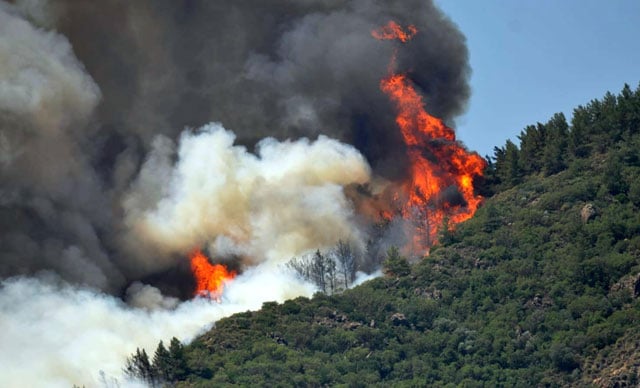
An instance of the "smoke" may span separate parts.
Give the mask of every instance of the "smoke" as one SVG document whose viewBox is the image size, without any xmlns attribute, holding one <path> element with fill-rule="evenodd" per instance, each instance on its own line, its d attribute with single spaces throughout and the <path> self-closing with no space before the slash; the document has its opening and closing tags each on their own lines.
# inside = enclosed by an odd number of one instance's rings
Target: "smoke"
<svg viewBox="0 0 640 388">
<path fill-rule="evenodd" d="M 74 56 L 70 44 L 63 36 L 36 28 L 17 14 L 18 10 L 0 2 L 0 113 L 0 236 L 0 277 L 29 272 L 38 268 L 46 268 L 54 270 L 73 280 L 106 289 L 122 281 L 122 275 L 110 260 L 100 239 L 100 229 L 108 227 L 111 219 L 107 197 L 101 192 L 101 184 L 90 163 L 88 148 L 91 131 L 85 129 L 92 113 L 101 98 L 99 88 L 85 72 L 83 66 Z"/>
<path fill-rule="evenodd" d="M 0 229 L 0 276 L 31 274 L 43 269 L 56 271 L 67 280 L 119 293 L 129 282 L 167 268 L 191 244 L 208 244 L 212 253 L 232 253 L 251 260 L 266 253 L 271 258 L 310 246 L 309 239 L 320 237 L 319 246 L 335 238 L 337 233 L 346 233 L 343 237 L 358 240 L 343 197 L 337 202 L 301 203 L 292 181 L 288 195 L 262 190 L 249 198 L 246 192 L 235 201 L 202 201 L 189 194 L 200 205 L 214 206 L 201 212 L 223 216 L 226 230 L 211 225 L 212 219 L 179 224 L 194 205 L 176 203 L 178 177 L 171 173 L 174 144 L 185 127 L 199 127 L 209 122 L 219 122 L 234 131 L 237 145 L 245 145 L 249 153 L 272 147 L 260 139 L 318 138 L 322 134 L 354 145 L 372 167 L 373 174 L 393 180 L 405 175 L 407 161 L 393 121 L 392 106 L 378 88 L 395 44 L 371 39 L 370 31 L 392 19 L 401 24 L 415 24 L 420 31 L 399 53 L 398 67 L 407 71 L 421 90 L 432 114 L 450 120 L 463 109 L 469 92 L 466 48 L 461 33 L 429 1 L 405 1 L 394 4 L 370 0 L 332 1 L 221 2 L 217 1 L 105 1 L 101 3 L 66 1 L 23 0 L 1 4 L 0 129 Z M 306 238 L 297 237 L 295 229 L 320 213 L 332 215 L 335 209 L 340 226 L 331 236 L 311 230 Z M 324 194 L 337 199 L 340 185 L 362 181 L 362 171 L 348 170 L 356 175 L 313 190 L 316 200 Z M 254 202 L 267 203 L 270 199 L 295 204 L 297 214 L 275 212 L 276 204 L 261 210 Z M 192 237 L 167 242 L 170 229 Z M 260 217 L 270 221 L 274 229 L 249 225 Z M 166 172 L 172 183 L 156 179 Z M 267 244 L 275 236 L 282 248 Z M 336 205 L 322 212 L 319 207 L 326 205 Z M 176 168 L 187 168 L 183 160 Z"/>
<path fill-rule="evenodd" d="M 144 309 L 131 308 L 117 298 L 70 285 L 51 275 L 34 278 L 14 278 L 6 280 L 0 285 L 0 333 L 0 373 L 4 386 L 30 386 L 67 387 L 72 385 L 101 386 L 100 370 L 109 378 L 118 378 L 122 383 L 121 372 L 126 358 L 138 348 L 146 348 L 151 358 L 160 338 L 166 341 L 175 336 L 182 341 L 189 341 L 197 334 L 211 327 L 216 320 L 234 313 L 259 308 L 264 301 L 282 301 L 299 295 L 310 296 L 314 289 L 283 273 L 263 269 L 246 272 L 227 287 L 222 303 L 218 304 L 205 299 L 196 299 L 181 303 L 170 311 L 159 305 L 146 305 Z M 147 303 L 161 294 L 150 286 L 135 285 L 129 294 L 140 302 L 145 298 Z"/>
<path fill-rule="evenodd" d="M 361 190 L 357 184 L 403 179 L 408 162 L 393 119 L 393 107 L 379 89 L 396 43 L 372 40 L 369 32 L 393 19 L 402 25 L 414 24 L 420 31 L 397 56 L 398 70 L 406 71 L 424 97 L 430 113 L 451 122 L 464 108 L 469 95 L 467 51 L 462 33 L 429 1 L 329 0 L 225 1 L 189 0 L 108 0 L 97 2 L 66 0 L 0 0 L 0 280 L 0 376 L 11 385 L 94 385 L 98 369 L 117 376 L 124 358 L 138 346 L 151 347 L 174 335 L 186 341 L 215 320 L 236 311 L 259 307 L 262 301 L 310 294 L 313 290 L 282 273 L 280 264 L 293 256 L 348 240 L 362 250 L 371 229 L 359 209 L 378 209 L 363 200 L 355 209 L 352 200 Z M 194 248 L 205 248 L 217 261 L 230 260 L 242 273 L 225 292 L 225 302 L 219 306 L 201 301 L 179 302 L 174 291 L 185 256 Z"/>
<path fill-rule="evenodd" d="M 193 133 L 187 131 L 181 135 L 176 156 L 168 139 L 157 138 L 148 157 L 124 202 L 127 241 L 139 250 L 137 257 L 149 256 L 153 266 L 158 257 L 170 257 L 170 253 L 183 253 L 207 244 L 212 255 L 225 257 L 238 256 L 253 262 L 267 262 L 278 264 L 296 255 L 315 249 L 334 245 L 343 238 L 364 246 L 352 209 L 343 192 L 343 187 L 349 184 L 364 183 L 369 180 L 369 168 L 361 154 L 352 147 L 322 136 L 313 142 L 303 139 L 297 141 L 279 142 L 272 138 L 265 139 L 256 145 L 256 154 L 249 153 L 244 147 L 234 145 L 234 135 L 217 124 L 210 124 Z M 170 162 L 177 157 L 175 165 Z"/>
<path fill-rule="evenodd" d="M 62 0 L 57 2 L 58 27 L 70 40 L 78 56 L 104 92 L 105 100 L 100 108 L 101 123 L 113 143 L 125 147 L 132 137 L 148 148 L 158 132 L 173 138 L 186 126 L 196 127 L 215 120 L 236 131 L 240 143 L 251 145 L 268 135 L 282 139 L 301 136 L 314 137 L 321 133 L 356 145 L 376 168 L 395 158 L 392 145 L 399 144 L 393 125 L 393 114 L 387 100 L 378 89 L 379 81 L 386 73 L 389 58 L 394 48 L 393 42 L 380 43 L 372 39 L 369 32 L 392 19 L 403 25 L 414 23 L 421 32 L 402 51 L 399 61 L 400 69 L 408 71 L 424 93 L 431 113 L 449 121 L 463 109 L 469 94 L 467 52 L 463 36 L 429 1 L 411 0 L 392 3 L 373 0 L 323 1 L 280 0 L 276 1 L 199 1 L 147 0 L 132 2 L 114 0 L 97 3 Z"/>
</svg>

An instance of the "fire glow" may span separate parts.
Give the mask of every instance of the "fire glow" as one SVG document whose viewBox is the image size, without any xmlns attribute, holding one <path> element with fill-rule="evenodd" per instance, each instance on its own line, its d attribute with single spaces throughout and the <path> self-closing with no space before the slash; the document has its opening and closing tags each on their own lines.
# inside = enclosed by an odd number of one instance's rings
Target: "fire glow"
<svg viewBox="0 0 640 388">
<path fill-rule="evenodd" d="M 402 217 L 415 222 L 417 231 L 414 235 L 411 250 L 415 252 L 427 253 L 430 246 L 436 242 L 438 232 L 447 218 L 450 226 L 468 219 L 473 216 L 483 198 L 474 194 L 473 179 L 482 176 L 486 163 L 479 155 L 469 152 L 457 142 L 454 131 L 446 126 L 441 120 L 427 113 L 422 96 L 417 92 L 407 74 L 395 72 L 396 57 L 394 53 L 389 68 L 389 75 L 380 81 L 380 87 L 393 103 L 397 113 L 395 120 L 407 149 L 407 153 L 410 163 L 408 178 L 402 185 L 402 195 L 395 195 L 406 199 L 400 205 Z M 385 26 L 372 32 L 372 36 L 379 40 L 397 40 L 404 44 L 419 32 L 416 27 L 411 25 L 405 30 L 392 20 Z M 453 201 L 446 198 L 452 192 L 457 192 L 457 198 Z"/>
<path fill-rule="evenodd" d="M 207 297 L 218 301 L 224 289 L 224 285 L 235 278 L 236 274 L 234 271 L 229 271 L 223 264 L 211 264 L 206 256 L 201 251 L 197 250 L 190 255 L 190 266 L 196 282 L 195 296 Z"/>
<path fill-rule="evenodd" d="M 417 28 L 413 25 L 408 25 L 406 33 L 400 25 L 393 21 L 391 21 L 386 25 L 377 30 L 372 31 L 372 36 L 379 40 L 398 40 L 405 43 L 411 39 L 418 32 Z"/>
</svg>

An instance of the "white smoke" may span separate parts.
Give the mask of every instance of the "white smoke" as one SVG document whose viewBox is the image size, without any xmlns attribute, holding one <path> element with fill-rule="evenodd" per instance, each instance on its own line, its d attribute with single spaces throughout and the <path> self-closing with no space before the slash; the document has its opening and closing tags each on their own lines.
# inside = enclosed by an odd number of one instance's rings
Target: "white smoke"
<svg viewBox="0 0 640 388">
<path fill-rule="evenodd" d="M 242 311 L 259 309 L 264 301 L 281 301 L 298 296 L 310 296 L 315 289 L 286 274 L 262 269 L 246 272 L 228 285 L 220 304 L 204 299 L 197 299 L 179 304 L 175 309 L 153 308 L 132 308 L 113 296 L 71 286 L 53 277 L 29 278 L 15 278 L 4 281 L 0 289 L 0 380 L 2 386 L 11 387 L 26 386 L 70 387 L 74 384 L 81 386 L 100 386 L 101 370 L 108 377 L 124 382 L 122 371 L 125 361 L 138 347 L 145 348 L 151 358 L 159 341 L 166 342 L 174 336 L 185 342 L 212 326 L 217 319 Z M 157 298 L 164 298 L 149 285 L 140 288 L 147 298 L 152 294 Z"/>
<path fill-rule="evenodd" d="M 235 136 L 218 124 L 210 124 L 194 132 L 184 132 L 180 139 L 175 163 L 172 142 L 159 136 L 124 204 L 127 226 L 126 240 L 139 256 L 151 255 L 156 262 L 158 256 L 168 257 L 171 253 L 183 254 L 207 244 L 212 255 L 238 255 L 253 264 L 267 262 L 275 265 L 307 251 L 334 245 L 340 238 L 362 245 L 362 238 L 351 205 L 343 192 L 346 185 L 369 181 L 370 169 L 364 158 L 355 148 L 323 136 L 312 142 L 306 139 L 282 142 L 271 139 L 262 140 L 256 147 L 256 154 L 248 152 L 246 148 L 234 144 Z"/>
<path fill-rule="evenodd" d="M 367 281 L 383 276 L 381 268 L 371 273 L 367 273 L 359 271 L 356 273 L 356 277 L 351 287 L 356 287 L 362 284 Z"/>
</svg>

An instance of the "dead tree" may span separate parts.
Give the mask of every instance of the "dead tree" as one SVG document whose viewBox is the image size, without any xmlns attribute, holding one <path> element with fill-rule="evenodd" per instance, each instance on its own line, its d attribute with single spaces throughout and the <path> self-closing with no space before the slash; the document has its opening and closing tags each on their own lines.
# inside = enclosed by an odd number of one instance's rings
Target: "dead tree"
<svg viewBox="0 0 640 388">
<path fill-rule="evenodd" d="M 300 258 L 294 258 L 286 264 L 287 266 L 298 274 L 301 278 L 314 284 L 324 293 L 334 293 L 336 289 L 337 270 L 335 261 L 328 255 L 323 254 L 319 249 L 313 255 Z"/>
<path fill-rule="evenodd" d="M 338 267 L 338 271 L 342 277 L 344 284 L 344 288 L 348 289 L 350 285 L 355 279 L 357 267 L 357 263 L 355 254 L 350 244 L 342 240 L 340 240 L 333 251 L 333 256 L 334 256 Z"/>
</svg>

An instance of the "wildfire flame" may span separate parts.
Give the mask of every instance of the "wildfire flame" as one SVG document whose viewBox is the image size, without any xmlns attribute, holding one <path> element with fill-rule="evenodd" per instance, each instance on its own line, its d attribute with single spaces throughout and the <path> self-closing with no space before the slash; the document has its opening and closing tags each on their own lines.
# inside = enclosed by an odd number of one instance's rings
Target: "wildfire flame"
<svg viewBox="0 0 640 388">
<path fill-rule="evenodd" d="M 427 253 L 430 246 L 436 242 L 438 230 L 447 218 L 450 226 L 468 219 L 473 216 L 483 198 L 474 194 L 473 180 L 482 175 L 486 162 L 478 154 L 469 152 L 457 142 L 454 131 L 446 126 L 441 120 L 428 114 L 422 97 L 416 90 L 407 75 L 395 72 L 395 52 L 389 70 L 389 75 L 381 80 L 380 88 L 388 96 L 395 106 L 397 112 L 396 121 L 407 149 L 410 166 L 409 177 L 402 187 L 406 201 L 401 207 L 402 217 L 415 222 L 418 233 L 414 234 L 412 252 Z M 409 26 L 405 32 L 396 22 L 391 21 L 385 26 L 372 32 L 373 37 L 380 40 L 397 40 L 403 43 L 408 42 L 418 31 L 415 26 Z M 453 201 L 444 198 L 453 191 L 458 193 L 458 199 Z"/>
<path fill-rule="evenodd" d="M 197 250 L 190 255 L 190 263 L 192 272 L 196 281 L 196 287 L 194 295 L 208 297 L 212 299 L 218 300 L 222 294 L 225 284 L 235 278 L 236 274 L 234 271 L 229 271 L 223 264 L 211 264 L 206 256 L 201 251 Z"/>
<path fill-rule="evenodd" d="M 418 32 L 417 28 L 413 25 L 409 25 L 407 28 L 407 32 L 404 31 L 400 25 L 393 21 L 391 21 L 386 25 L 377 30 L 372 31 L 372 36 L 379 40 L 392 40 L 396 39 L 404 43 L 408 41 Z"/>
</svg>

